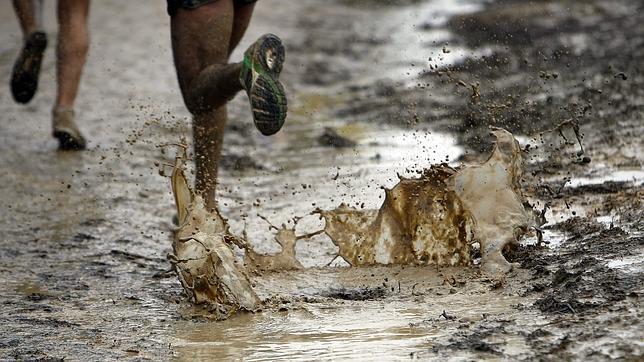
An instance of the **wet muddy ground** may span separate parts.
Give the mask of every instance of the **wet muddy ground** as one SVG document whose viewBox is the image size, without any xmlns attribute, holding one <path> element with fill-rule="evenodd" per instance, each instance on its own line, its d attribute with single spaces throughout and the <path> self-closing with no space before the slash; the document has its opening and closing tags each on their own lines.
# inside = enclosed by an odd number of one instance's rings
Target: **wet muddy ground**
<svg viewBox="0 0 644 362">
<path fill-rule="evenodd" d="M 303 272 L 256 276 L 257 290 L 269 301 L 264 312 L 237 316 L 222 322 L 210 321 L 186 299 L 165 255 L 171 250 L 173 203 L 168 179 L 159 175 L 159 165 L 175 156 L 172 147 L 162 147 L 189 133 L 189 118 L 182 105 L 171 60 L 168 22 L 163 2 L 93 2 L 91 25 L 93 42 L 78 101 L 79 123 L 90 139 L 90 149 L 82 153 L 58 153 L 49 134 L 49 113 L 54 94 L 54 47 L 47 51 L 38 96 L 26 107 L 13 104 L 7 85 L 0 93 L 0 171 L 1 211 L 0 267 L 1 359 L 191 359 L 196 358 L 299 359 L 446 359 L 640 359 L 644 351 L 641 295 L 644 258 L 642 227 L 642 134 L 644 130 L 644 46 L 643 6 L 633 1 L 406 1 L 393 4 L 383 1 L 271 1 L 258 4 L 254 22 L 239 49 L 267 30 L 279 34 L 288 46 L 284 77 L 291 109 L 284 131 L 270 139 L 254 131 L 243 94 L 231 103 L 219 193 L 221 209 L 236 234 L 245 229 L 258 252 L 277 251 L 262 215 L 275 224 L 344 202 L 368 208 L 379 207 L 383 196 L 380 186 L 394 186 L 398 173 L 409 176 L 433 163 L 480 160 L 489 145 L 487 125 L 503 126 L 516 134 L 529 151 L 524 190 L 539 209 L 546 207 L 545 247 L 528 241 L 505 255 L 522 266 L 499 280 L 480 275 L 478 268 L 380 267 L 350 269 L 334 258 L 337 249 L 322 235 L 298 243 L 298 259 L 309 268 Z M 8 3 L 0 4 L 0 79 L 6 86 L 21 37 Z M 298 225 L 299 234 L 320 229 L 318 217 L 308 215 Z M 53 4 L 48 4 L 47 30 L 54 35 Z M 576 142 L 573 127 L 578 123 L 585 153 Z"/>
</svg>

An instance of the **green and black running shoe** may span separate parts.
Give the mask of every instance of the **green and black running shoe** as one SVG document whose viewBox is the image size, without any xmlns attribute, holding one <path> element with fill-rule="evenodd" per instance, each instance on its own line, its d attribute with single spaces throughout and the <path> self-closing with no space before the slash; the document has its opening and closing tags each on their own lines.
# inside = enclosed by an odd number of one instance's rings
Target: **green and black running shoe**
<svg viewBox="0 0 644 362">
<path fill-rule="evenodd" d="M 277 133 L 283 125 L 286 117 L 287 109 L 287 101 L 283 87 L 278 79 L 281 71 L 285 56 L 284 48 L 280 39 L 272 34 L 265 34 L 245 51 L 240 77 L 240 81 L 248 96 L 250 103 L 255 125 L 262 134 L 267 136 Z"/>
</svg>

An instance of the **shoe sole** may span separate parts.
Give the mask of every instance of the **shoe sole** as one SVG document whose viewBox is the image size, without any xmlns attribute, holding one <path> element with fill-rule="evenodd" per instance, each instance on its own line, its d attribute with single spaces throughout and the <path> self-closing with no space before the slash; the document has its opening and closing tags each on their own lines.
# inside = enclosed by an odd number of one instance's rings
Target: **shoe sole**
<svg viewBox="0 0 644 362">
<path fill-rule="evenodd" d="M 70 132 L 62 130 L 58 130 L 53 132 L 53 136 L 59 141 L 59 149 L 67 151 L 68 150 L 85 150 L 86 146 L 85 142 L 80 141 L 73 137 Z"/>
<path fill-rule="evenodd" d="M 251 85 L 251 89 L 249 93 L 249 97 L 255 125 L 260 132 L 266 136 L 272 135 L 278 132 L 283 126 L 287 111 L 287 103 L 284 90 L 278 78 L 282 68 L 285 57 L 285 53 L 283 45 L 280 39 L 276 36 L 269 34 L 262 41 L 258 46 L 256 59 L 258 60 L 263 71 L 260 73 L 256 73 L 256 78 L 255 83 Z M 271 60 L 266 57 L 270 51 L 273 55 Z M 253 68 L 251 72 L 257 72 Z"/>
<path fill-rule="evenodd" d="M 39 77 L 44 51 L 47 45 L 47 37 L 45 33 L 40 31 L 34 33 L 28 41 L 13 67 L 11 81 L 11 88 L 13 97 L 16 102 L 24 104 L 28 103 L 35 95 L 38 85 Z"/>
</svg>

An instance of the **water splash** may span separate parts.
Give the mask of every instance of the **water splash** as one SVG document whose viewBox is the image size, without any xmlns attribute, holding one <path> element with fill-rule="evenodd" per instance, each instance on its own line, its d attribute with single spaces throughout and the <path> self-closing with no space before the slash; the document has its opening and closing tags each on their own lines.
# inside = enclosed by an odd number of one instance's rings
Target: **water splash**
<svg viewBox="0 0 644 362">
<path fill-rule="evenodd" d="M 339 255 L 353 266 L 375 264 L 409 264 L 466 265 L 470 263 L 470 245 L 476 241 L 480 243 L 482 254 L 482 267 L 487 273 L 496 274 L 510 271 L 512 267 L 502 255 L 502 251 L 505 246 L 516 241 L 537 225 L 534 211 L 526 204 L 521 192 L 520 181 L 523 170 L 523 161 L 519 144 L 509 132 L 495 127 L 492 132 L 496 140 L 491 156 L 483 164 L 469 166 L 458 170 L 445 165 L 432 166 L 418 179 L 402 179 L 392 190 L 385 190 L 386 197 L 381 209 L 360 211 L 341 205 L 338 209 L 330 211 L 319 211 L 326 222 L 325 231 L 339 248 Z"/>
<path fill-rule="evenodd" d="M 238 310 L 252 311 L 260 308 L 262 303 L 252 287 L 248 272 L 257 274 L 267 271 L 304 269 L 295 254 L 295 246 L 298 240 L 324 232 L 339 249 L 338 255 L 352 266 L 381 264 L 450 265 L 470 265 L 470 247 L 475 242 L 480 243 L 482 270 L 491 274 L 500 274 L 510 271 L 513 266 L 501 255 L 504 246 L 516 242 L 533 228 L 538 228 L 537 214 L 524 200 L 520 185 L 523 168 L 523 160 L 519 144 L 510 132 L 494 127 L 491 132 L 496 139 L 492 153 L 484 163 L 455 169 L 445 164 L 435 165 L 425 170 L 420 178 L 403 178 L 391 189 L 385 189 L 385 200 L 379 209 L 360 210 L 343 205 L 333 210 L 315 210 L 325 221 L 325 229 L 297 237 L 294 228 L 270 226 L 277 231 L 275 241 L 282 246 L 281 252 L 271 255 L 258 254 L 250 245 L 246 233 L 241 238 L 232 234 L 225 219 L 220 215 L 217 209 L 207 210 L 201 197 L 193 193 L 188 186 L 183 170 L 185 155 L 177 157 L 172 176 L 172 182 L 180 225 L 175 232 L 174 253 L 170 258 L 184 288 L 197 304 L 205 304 L 214 307 L 217 317 L 224 318 Z M 244 264 L 237 260 L 233 252 L 235 246 L 245 251 Z"/>
<path fill-rule="evenodd" d="M 207 210 L 203 199 L 189 188 L 183 170 L 183 157 L 177 157 L 171 180 L 177 208 L 179 226 L 175 231 L 173 247 L 174 254 L 169 257 L 184 289 L 196 304 L 205 304 L 211 306 L 216 317 L 223 319 L 239 310 L 255 311 L 261 302 L 252 288 L 245 270 L 235 258 L 232 247 L 234 244 L 244 248 L 246 242 L 230 233 L 226 222 L 216 209 Z"/>
<path fill-rule="evenodd" d="M 444 164 L 427 169 L 420 178 L 412 179 L 400 178 L 400 182 L 392 189 L 385 189 L 385 201 L 379 210 L 359 210 L 342 205 L 338 209 L 319 212 L 326 222 L 325 232 L 339 248 L 339 255 L 352 266 L 379 264 L 414 264 L 467 265 L 470 261 L 469 247 L 472 241 L 472 229 L 474 221 L 469 212 L 465 210 L 461 201 L 453 190 L 448 186 L 450 178 L 456 174 L 455 170 Z"/>
</svg>

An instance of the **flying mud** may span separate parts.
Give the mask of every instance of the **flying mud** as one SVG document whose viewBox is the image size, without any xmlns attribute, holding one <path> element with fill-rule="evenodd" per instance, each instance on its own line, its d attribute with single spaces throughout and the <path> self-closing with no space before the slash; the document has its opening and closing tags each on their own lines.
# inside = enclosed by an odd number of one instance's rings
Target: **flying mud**
<svg viewBox="0 0 644 362">
<path fill-rule="evenodd" d="M 295 246 L 298 240 L 325 232 L 339 249 L 337 254 L 352 266 L 399 264 L 418 265 L 471 265 L 471 245 L 478 242 L 481 253 L 481 265 L 484 272 L 493 275 L 508 273 L 513 267 L 502 254 L 503 249 L 539 226 L 536 212 L 523 198 L 520 182 L 523 169 L 523 160 L 520 145 L 509 131 L 493 127 L 492 134 L 496 139 L 491 155 L 484 163 L 455 169 L 445 164 L 435 165 L 425 170 L 419 178 L 400 178 L 399 183 L 391 189 L 385 189 L 385 200 L 379 210 L 360 210 L 342 205 L 334 210 L 316 210 L 326 222 L 324 230 L 297 237 L 295 229 L 271 227 L 278 231 L 275 240 L 283 248 L 279 254 L 267 255 L 258 254 L 248 242 L 245 234 L 243 238 L 232 234 L 226 221 L 216 209 L 207 210 L 202 198 L 190 189 L 183 170 L 184 153 L 176 159 L 171 180 L 177 208 L 179 226 L 176 230 L 173 247 L 174 253 L 169 257 L 184 289 L 196 304 L 207 304 L 217 319 L 223 319 L 238 311 L 253 311 L 261 308 L 262 303 L 253 288 L 248 272 L 258 274 L 265 271 L 303 269 L 302 264 L 296 259 Z M 233 249 L 235 245 L 246 252 L 243 264 L 236 258 Z"/>
</svg>

